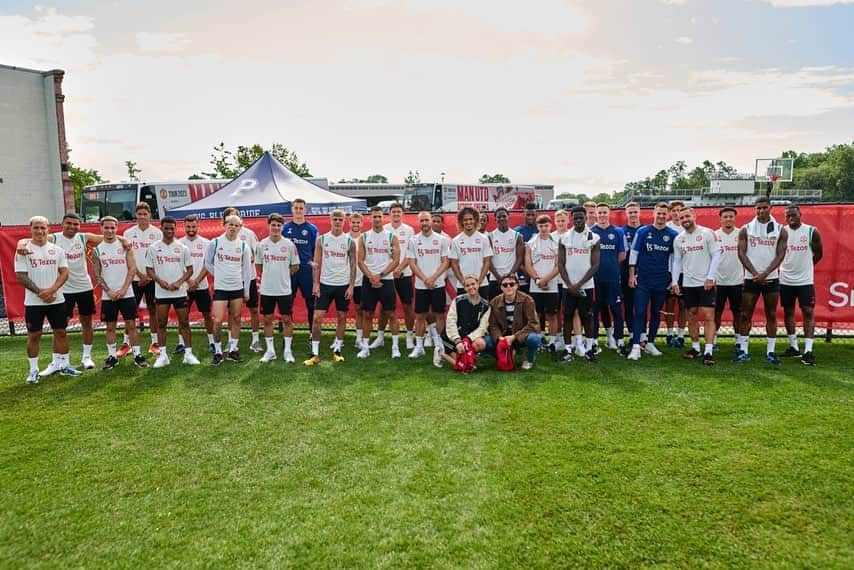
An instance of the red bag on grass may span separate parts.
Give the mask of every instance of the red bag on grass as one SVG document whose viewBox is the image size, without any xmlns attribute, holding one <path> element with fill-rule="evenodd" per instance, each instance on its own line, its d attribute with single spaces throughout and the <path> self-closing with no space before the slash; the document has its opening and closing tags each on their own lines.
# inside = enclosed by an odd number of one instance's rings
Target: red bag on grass
<svg viewBox="0 0 854 570">
<path fill-rule="evenodd" d="M 473 371 L 476 365 L 476 355 L 470 339 L 466 337 L 460 341 L 464 345 L 464 349 L 463 353 L 457 355 L 454 367 L 455 370 L 466 373 Z"/>
<path fill-rule="evenodd" d="M 503 371 L 513 371 L 515 368 L 514 352 L 512 343 L 506 341 L 505 337 L 501 337 L 496 346 L 496 369 Z"/>
</svg>

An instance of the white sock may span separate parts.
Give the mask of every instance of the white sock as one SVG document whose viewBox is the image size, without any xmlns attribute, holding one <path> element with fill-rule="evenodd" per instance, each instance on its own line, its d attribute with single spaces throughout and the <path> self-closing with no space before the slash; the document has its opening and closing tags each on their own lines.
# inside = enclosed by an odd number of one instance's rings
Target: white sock
<svg viewBox="0 0 854 570">
<path fill-rule="evenodd" d="M 214 342 L 214 336 L 212 333 L 207 335 L 209 344 L 213 344 Z"/>
<path fill-rule="evenodd" d="M 744 338 L 743 336 L 742 346 L 742 350 L 745 354 L 749 354 L 749 337 L 745 336 Z"/>
<path fill-rule="evenodd" d="M 185 352 L 185 354 L 190 355 L 192 355 L 192 348 L 190 347 L 186 347 Z"/>
<path fill-rule="evenodd" d="M 138 356 L 141 354 L 140 347 L 138 346 L 133 346 L 132 349 L 132 353 L 135 355 L 133 356 Z"/>
<path fill-rule="evenodd" d="M 704 354 L 710 355 L 713 354 L 713 350 L 714 344 L 708 344 L 708 342 L 705 346 Z"/>
<path fill-rule="evenodd" d="M 718 336 L 717 333 L 716 333 L 713 338 L 713 345 L 716 345 L 718 340 Z"/>
<path fill-rule="evenodd" d="M 813 345 L 814 339 L 812 338 L 805 338 L 805 352 L 812 352 L 813 350 Z"/>
<path fill-rule="evenodd" d="M 70 366 L 70 358 L 68 353 L 60 355 L 60 362 L 62 366 Z"/>
<path fill-rule="evenodd" d="M 684 338 L 686 329 L 684 328 L 678 328 L 677 330 L 677 334 L 678 338 Z"/>
<path fill-rule="evenodd" d="M 123 335 L 123 339 L 122 344 L 128 344 L 129 346 L 129 337 L 125 332 Z"/>
<path fill-rule="evenodd" d="M 214 342 L 215 353 L 221 355 L 222 353 L 222 343 L 220 342 Z"/>
<path fill-rule="evenodd" d="M 432 338 L 436 338 L 437 334 L 436 324 L 434 323 L 428 325 L 428 331 Z"/>
<path fill-rule="evenodd" d="M 38 360 L 39 360 L 37 355 L 36 357 L 28 357 L 29 367 L 30 372 L 37 372 L 39 371 Z"/>
<path fill-rule="evenodd" d="M 416 347 L 420 349 L 423 349 L 424 343 L 424 337 L 419 336 L 415 338 Z"/>
<path fill-rule="evenodd" d="M 585 338 L 584 340 L 586 347 L 585 345 L 585 350 L 588 351 L 592 350 L 592 349 L 594 345 L 594 339 L 592 338 Z"/>
<path fill-rule="evenodd" d="M 230 345 L 232 340 L 232 336 L 230 330 L 227 335 L 227 342 L 230 347 Z"/>
<path fill-rule="evenodd" d="M 151 334 L 151 338 L 152 344 L 158 344 L 158 334 L 153 332 Z"/>
<path fill-rule="evenodd" d="M 797 334 L 791 334 L 786 336 L 788 336 L 789 343 L 792 348 L 798 349 L 798 339 Z"/>
<path fill-rule="evenodd" d="M 111 356 L 115 357 L 116 355 L 116 344 L 107 344 L 108 355 Z"/>
<path fill-rule="evenodd" d="M 356 341 L 357 345 L 360 345 L 363 337 L 363 333 L 361 329 L 357 329 L 356 332 Z"/>
<path fill-rule="evenodd" d="M 319 353 L 319 349 L 320 341 L 311 341 L 311 348 L 313 356 L 317 356 Z"/>
<path fill-rule="evenodd" d="M 775 348 L 776 338 L 766 338 L 767 345 L 767 349 L 766 353 L 771 353 L 775 351 Z"/>
<path fill-rule="evenodd" d="M 606 328 L 606 341 L 610 341 L 614 339 L 613 332 L 614 331 L 613 327 L 610 327 Z"/>
<path fill-rule="evenodd" d="M 91 353 L 92 345 L 86 345 L 84 344 L 82 348 L 83 348 L 83 358 L 91 358 Z"/>
<path fill-rule="evenodd" d="M 52 353 L 52 359 L 51 364 L 52 364 L 57 367 L 61 367 L 61 362 L 60 355 L 57 353 Z"/>
<path fill-rule="evenodd" d="M 252 342 L 253 344 L 259 342 L 259 332 L 257 331 L 253 331 L 252 334 Z"/>
<path fill-rule="evenodd" d="M 274 338 L 272 337 L 265 337 L 266 346 L 268 352 L 273 352 L 275 351 L 274 344 Z"/>
<path fill-rule="evenodd" d="M 700 342 L 698 341 L 696 342 L 692 342 L 692 348 L 698 352 L 700 352 Z"/>
<path fill-rule="evenodd" d="M 231 339 L 229 343 L 229 351 L 234 351 L 238 350 L 238 340 L 236 339 Z"/>
<path fill-rule="evenodd" d="M 674 330 L 672 327 L 668 327 L 670 328 L 667 328 L 667 336 L 674 336 Z"/>
<path fill-rule="evenodd" d="M 284 348 L 285 352 L 289 352 L 291 351 L 292 341 L 292 337 L 284 337 Z"/>
<path fill-rule="evenodd" d="M 333 351 L 338 350 L 340 351 L 344 344 L 344 339 L 342 338 L 336 338 L 336 339 L 333 344 Z"/>
<path fill-rule="evenodd" d="M 392 337 L 392 346 L 396 348 L 399 346 L 399 335 L 395 334 L 393 334 Z"/>
<path fill-rule="evenodd" d="M 584 348 L 582 335 L 578 334 L 574 336 L 575 345 L 582 349 L 583 350 Z"/>
<path fill-rule="evenodd" d="M 409 330 L 407 330 L 406 335 L 407 342 L 411 342 L 413 337 L 413 332 Z"/>
</svg>

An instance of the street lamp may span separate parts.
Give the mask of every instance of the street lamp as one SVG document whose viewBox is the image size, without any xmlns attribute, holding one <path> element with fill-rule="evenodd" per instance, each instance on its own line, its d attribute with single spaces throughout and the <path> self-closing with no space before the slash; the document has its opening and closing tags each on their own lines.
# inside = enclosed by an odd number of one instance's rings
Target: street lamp
<svg viewBox="0 0 854 570">
<path fill-rule="evenodd" d="M 441 181 L 442 185 L 444 184 L 444 180 L 446 173 L 444 172 L 442 172 L 440 173 L 441 177 Z"/>
</svg>

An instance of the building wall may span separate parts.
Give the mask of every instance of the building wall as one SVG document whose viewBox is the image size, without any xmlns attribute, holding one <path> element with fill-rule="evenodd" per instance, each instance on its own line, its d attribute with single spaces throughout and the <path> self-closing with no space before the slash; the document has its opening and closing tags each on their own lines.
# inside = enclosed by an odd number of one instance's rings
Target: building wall
<svg viewBox="0 0 854 570">
<path fill-rule="evenodd" d="M 0 184 L 0 221 L 3 225 L 26 224 L 32 215 L 46 215 L 52 223 L 59 221 L 69 205 L 73 211 L 73 199 L 69 201 L 70 182 L 63 166 L 65 153 L 60 153 L 60 144 L 65 145 L 61 87 L 63 71 L 42 72 L 0 65 Z"/>
</svg>

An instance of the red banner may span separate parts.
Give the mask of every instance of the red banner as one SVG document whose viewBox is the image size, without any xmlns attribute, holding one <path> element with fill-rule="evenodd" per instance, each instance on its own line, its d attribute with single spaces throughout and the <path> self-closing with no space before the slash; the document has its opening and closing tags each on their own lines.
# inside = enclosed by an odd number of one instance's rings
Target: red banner
<svg viewBox="0 0 854 570">
<path fill-rule="evenodd" d="M 854 242 L 844 239 L 847 216 L 854 215 L 854 205 L 806 205 L 801 207 L 803 222 L 815 226 L 821 234 L 824 246 L 824 259 L 815 267 L 815 280 L 817 297 L 816 314 L 817 326 L 838 329 L 854 329 Z M 24 290 L 17 282 L 14 275 L 14 252 L 17 241 L 22 237 L 30 237 L 28 226 L 0 227 L 0 269 L 8 319 L 22 322 Z M 714 229 L 719 227 L 718 208 L 695 208 L 698 224 Z M 200 234 L 210 239 L 223 233 L 219 220 L 200 221 Z M 265 219 L 250 218 L 243 221 L 262 239 L 268 235 Z M 298 299 L 294 304 L 294 320 L 298 323 L 307 322 L 303 299 Z M 330 224 L 327 215 L 308 218 L 323 233 L 329 231 Z M 743 225 L 753 218 L 753 207 L 740 207 L 737 224 Z M 454 236 L 458 231 L 454 214 L 446 214 L 446 232 Z M 619 225 L 626 223 L 623 210 L 615 210 L 612 214 L 612 224 Z M 523 214 L 515 211 L 511 216 L 511 227 L 523 223 Z M 416 214 L 407 214 L 404 221 L 418 230 Z M 760 302 L 753 323 L 758 326 L 764 323 Z M 641 223 L 651 223 L 652 210 L 642 210 Z M 783 223 L 783 207 L 777 206 L 772 213 L 779 222 Z M 98 232 L 99 228 L 95 223 L 82 226 L 81 231 Z M 495 227 L 494 217 L 490 215 L 489 230 Z M 122 223 L 120 233 L 133 224 Z M 370 226 L 369 218 L 364 220 L 363 229 Z M 50 231 L 60 231 L 59 226 L 53 226 Z M 179 222 L 178 238 L 182 235 Z"/>
</svg>

